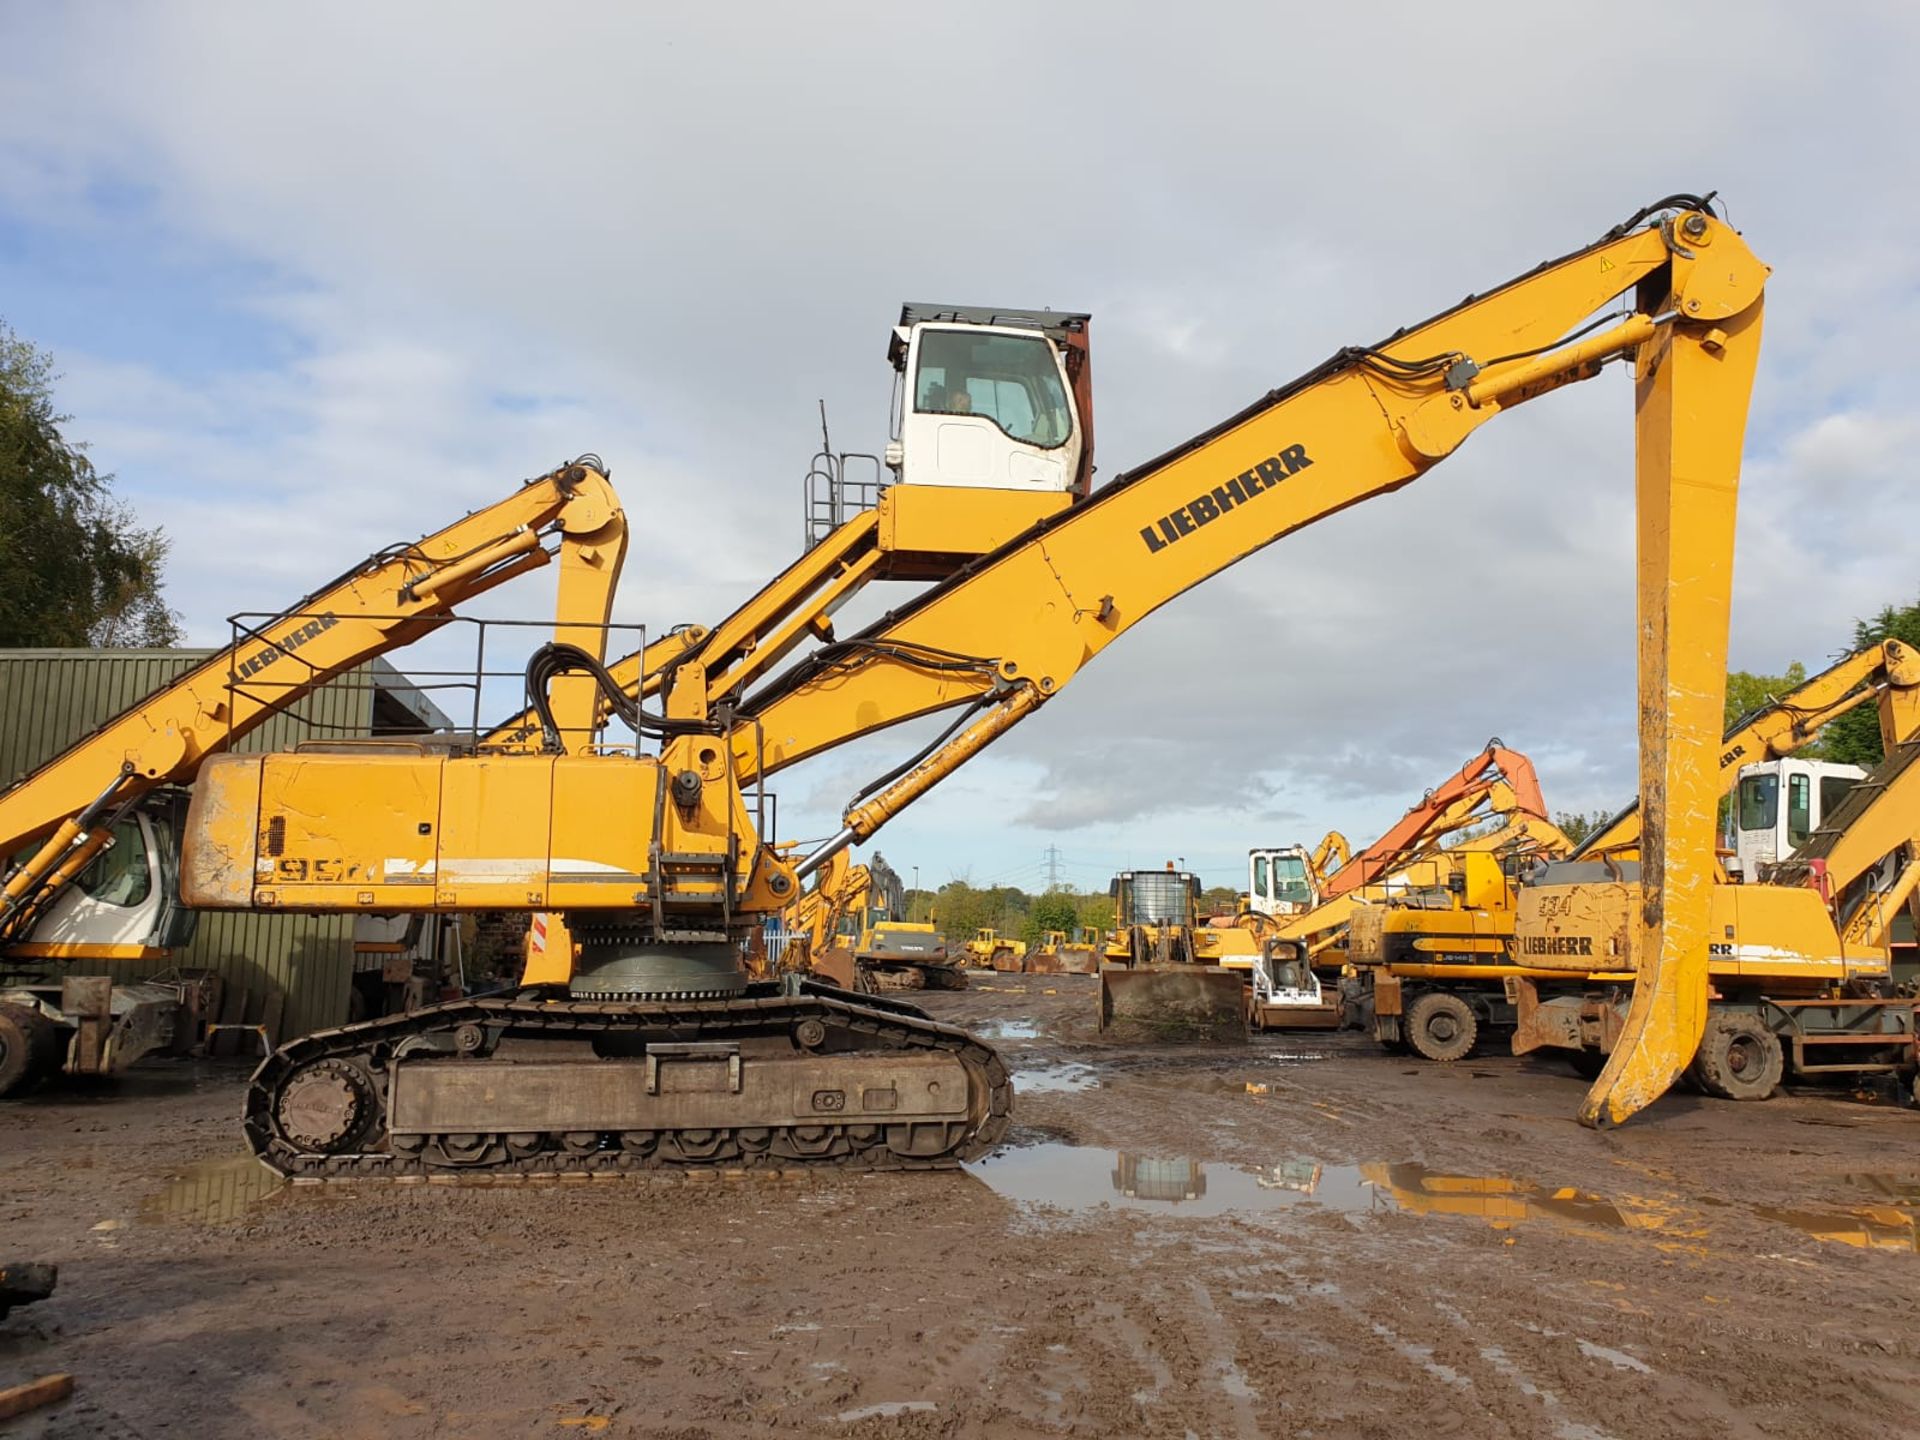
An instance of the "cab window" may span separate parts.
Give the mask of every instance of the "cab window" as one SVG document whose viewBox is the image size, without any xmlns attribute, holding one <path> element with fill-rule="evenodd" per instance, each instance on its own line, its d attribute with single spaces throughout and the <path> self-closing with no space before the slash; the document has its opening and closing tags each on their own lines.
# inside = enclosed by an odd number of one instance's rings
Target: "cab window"
<svg viewBox="0 0 1920 1440">
<path fill-rule="evenodd" d="M 1274 873 L 1276 898 L 1295 903 L 1305 903 L 1311 899 L 1310 887 L 1306 875 L 1306 863 L 1303 857 L 1277 857 L 1274 861 Z"/>
<path fill-rule="evenodd" d="M 130 817 L 120 820 L 113 828 L 113 843 L 74 882 L 92 899 L 115 906 L 130 907 L 144 903 L 151 891 L 151 880 L 142 834 L 137 820 Z"/>
<path fill-rule="evenodd" d="M 946 330 L 927 330 L 921 334 L 913 406 L 918 413 L 977 415 L 993 421 L 1010 439 L 1050 450 L 1065 444 L 1072 436 L 1072 413 L 1051 347 L 1044 339 Z"/>
<path fill-rule="evenodd" d="M 1812 832 L 1811 806 L 1812 802 L 1812 790 L 1811 777 L 1802 772 L 1788 776 L 1788 847 L 1796 849 L 1806 841 Z"/>
<path fill-rule="evenodd" d="M 1853 776 L 1822 776 L 1819 781 L 1819 823 L 1825 826 L 1834 811 L 1858 782 Z"/>
<path fill-rule="evenodd" d="M 1776 827 L 1778 816 L 1778 777 L 1770 772 L 1746 776 L 1741 780 L 1739 790 L 1739 827 L 1745 831 L 1771 831 Z"/>
<path fill-rule="evenodd" d="M 1256 896 L 1262 898 L 1270 898 L 1268 856 L 1255 856 L 1253 863 L 1253 891 Z"/>
</svg>

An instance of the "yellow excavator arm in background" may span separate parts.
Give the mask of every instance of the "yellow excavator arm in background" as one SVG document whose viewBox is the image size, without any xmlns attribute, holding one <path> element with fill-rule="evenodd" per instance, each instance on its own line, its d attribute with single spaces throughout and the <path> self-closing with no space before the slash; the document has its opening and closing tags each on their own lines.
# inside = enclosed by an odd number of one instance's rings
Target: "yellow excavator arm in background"
<svg viewBox="0 0 1920 1440">
<path fill-rule="evenodd" d="M 582 457 L 423 539 L 381 551 L 219 652 L 0 792 L 0 858 L 43 842 L 8 874 L 0 891 L 0 945 L 23 942 L 46 909 L 107 845 L 115 817 L 161 785 L 190 783 L 203 762 L 317 688 L 354 667 L 424 636 L 449 620 L 458 606 L 558 557 L 561 565 L 555 636 L 599 656 L 627 538 L 624 512 L 593 457 Z M 567 675 L 554 682 L 552 709 L 559 725 L 577 734 L 595 697 L 591 679 Z"/>
<path fill-rule="evenodd" d="M 1340 894 L 1299 915 L 1261 925 L 1252 917 L 1265 939 L 1296 945 L 1310 958 L 1319 957 L 1340 942 L 1357 907 L 1390 898 L 1396 889 L 1444 885 L 1447 873 L 1458 865 L 1450 857 L 1467 852 L 1482 852 L 1505 856 L 1519 851 L 1557 858 L 1572 848 L 1560 830 L 1538 812 L 1537 789 L 1524 801 L 1504 779 L 1496 778 L 1441 808 L 1413 842 L 1382 858 L 1383 869 L 1369 886 Z M 1466 826 L 1497 819 L 1502 822 L 1489 832 L 1456 842 L 1449 837 Z M 1327 968 L 1332 960 L 1321 960 L 1321 968 Z"/>
<path fill-rule="evenodd" d="M 1823 726 L 1867 701 L 1876 700 L 1883 747 L 1889 755 L 1920 727 L 1920 656 L 1899 640 L 1889 639 L 1853 653 L 1784 695 L 1738 719 L 1723 735 L 1719 756 L 1719 794 L 1731 793 L 1744 766 L 1791 755 L 1816 738 Z M 1637 799 L 1580 844 L 1570 859 L 1628 858 L 1637 855 L 1641 825 Z"/>
<path fill-rule="evenodd" d="M 1315 894 L 1319 894 L 1326 881 L 1352 858 L 1351 846 L 1342 832 L 1329 830 L 1307 858 L 1306 865 L 1309 882 Z"/>
<path fill-rule="evenodd" d="M 886 726 L 949 708 L 961 711 L 950 731 L 894 776 L 856 797 L 828 849 L 870 838 L 890 816 L 1042 705 L 1110 642 L 1172 598 L 1295 529 L 1417 479 L 1493 416 L 1630 355 L 1635 364 L 1641 789 L 1647 812 L 1643 955 L 1626 1037 L 1582 1106 L 1583 1122 L 1613 1124 L 1659 1097 L 1691 1058 L 1706 1017 L 1706 894 L 1714 873 L 1713 823 L 1740 452 L 1758 351 L 1767 267 L 1702 202 L 1680 199 L 1680 213 L 1636 218 L 1589 246 L 1373 347 L 1347 350 L 1219 426 L 1115 482 L 852 637 L 826 645 L 743 701 L 733 749 L 736 774 L 747 782 Z M 712 697 L 690 685 L 674 690 L 688 718 L 702 713 Z M 1620 296 L 1630 297 L 1624 317 L 1588 320 Z"/>
</svg>

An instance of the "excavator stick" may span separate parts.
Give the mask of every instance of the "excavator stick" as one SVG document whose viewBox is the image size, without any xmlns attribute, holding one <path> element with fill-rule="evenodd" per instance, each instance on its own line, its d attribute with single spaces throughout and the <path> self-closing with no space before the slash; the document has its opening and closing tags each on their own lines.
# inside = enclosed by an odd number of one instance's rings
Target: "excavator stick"
<svg viewBox="0 0 1920 1440">
<path fill-rule="evenodd" d="M 1162 965 L 1108 966 L 1100 970 L 1099 1031 L 1117 1038 L 1155 1042 L 1205 1044 L 1246 1042 L 1249 1037 L 1247 1014 L 1247 985 L 1244 975 L 1236 970 L 1182 963 Z"/>
<path fill-rule="evenodd" d="M 1643 809 L 1641 914 L 1637 917 L 1640 962 L 1622 1035 L 1580 1109 L 1580 1122 L 1598 1129 L 1618 1124 L 1662 1096 L 1692 1060 L 1705 1029 L 1708 1000 L 1708 905 L 1716 873 L 1714 839 L 1739 470 L 1747 412 L 1759 351 L 1766 270 L 1732 231 L 1691 217 L 1677 232 L 1673 305 L 1684 319 L 1657 332 L 1636 356 L 1640 794 Z"/>
</svg>

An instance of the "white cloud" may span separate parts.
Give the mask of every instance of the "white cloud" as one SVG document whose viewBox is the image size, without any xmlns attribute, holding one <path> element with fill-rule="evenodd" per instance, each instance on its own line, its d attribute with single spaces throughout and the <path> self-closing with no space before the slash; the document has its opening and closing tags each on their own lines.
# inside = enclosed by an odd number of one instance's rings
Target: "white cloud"
<svg viewBox="0 0 1920 1440">
<path fill-rule="evenodd" d="M 1787 3 L 1689 9 L 1644 2 L 1595 19 L 1517 3 L 1481 9 L 1470 27 L 1445 8 L 1025 7 L 1015 14 L 806 7 L 733 14 L 625 9 L 274 10 L 248 6 L 40 13 L 0 51 L 0 212 L 21 223 L 143 228 L 156 248 L 237 258 L 265 277 L 229 299 L 282 343 L 188 381 L 160 353 L 131 354 L 108 309 L 57 337 L 67 408 L 129 497 L 176 538 L 172 588 L 198 639 L 219 636 L 228 611 L 280 605 L 377 545 L 432 529 L 581 448 L 608 456 L 635 525 L 621 616 L 713 622 L 793 554 L 800 480 L 824 396 L 840 443 L 873 450 L 884 422 L 883 331 L 904 298 L 1091 307 L 1102 475 L 1111 476 L 1246 404 L 1346 342 L 1373 339 L 1574 246 L 1669 189 L 1717 183 L 1775 275 L 1743 504 L 1733 660 L 1754 669 L 1825 657 L 1858 615 L 1914 592 L 1902 458 L 1913 440 L 1916 184 L 1901 147 L 1919 16 L 1900 6 L 1824 15 Z M 1289 538 L 1165 609 L 1028 723 L 886 832 L 888 854 L 931 870 L 1061 847 L 1152 863 L 1171 841 L 1222 866 L 1248 845 L 1340 827 L 1370 836 L 1493 733 L 1536 756 L 1552 804 L 1589 810 L 1632 788 L 1630 402 L 1617 372 L 1503 419 L 1422 483 Z M 792 825 L 827 831 L 839 797 L 913 747 L 904 730 L 785 777 Z M 537 613 L 545 597 L 532 582 L 492 608 Z"/>
</svg>

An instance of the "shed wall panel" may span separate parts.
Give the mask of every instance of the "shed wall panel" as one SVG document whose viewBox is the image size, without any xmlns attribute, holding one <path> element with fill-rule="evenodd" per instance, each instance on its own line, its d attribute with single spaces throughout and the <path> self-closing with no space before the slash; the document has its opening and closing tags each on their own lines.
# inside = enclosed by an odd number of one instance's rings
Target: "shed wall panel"
<svg viewBox="0 0 1920 1440">
<path fill-rule="evenodd" d="M 0 650 L 0 787 L 6 786 L 185 672 L 211 652 L 186 650 L 14 650 Z M 353 967 L 352 917 L 203 911 L 188 951 L 163 963 L 127 962 L 104 967 L 118 981 L 135 979 L 170 965 L 214 969 L 227 983 L 261 997 L 271 988 L 284 993 L 284 1011 L 277 1039 L 345 1022 Z M 284 750 L 308 739 L 369 734 L 372 711 L 371 677 L 364 666 L 319 689 L 242 739 L 234 748 L 246 752 Z"/>
</svg>

